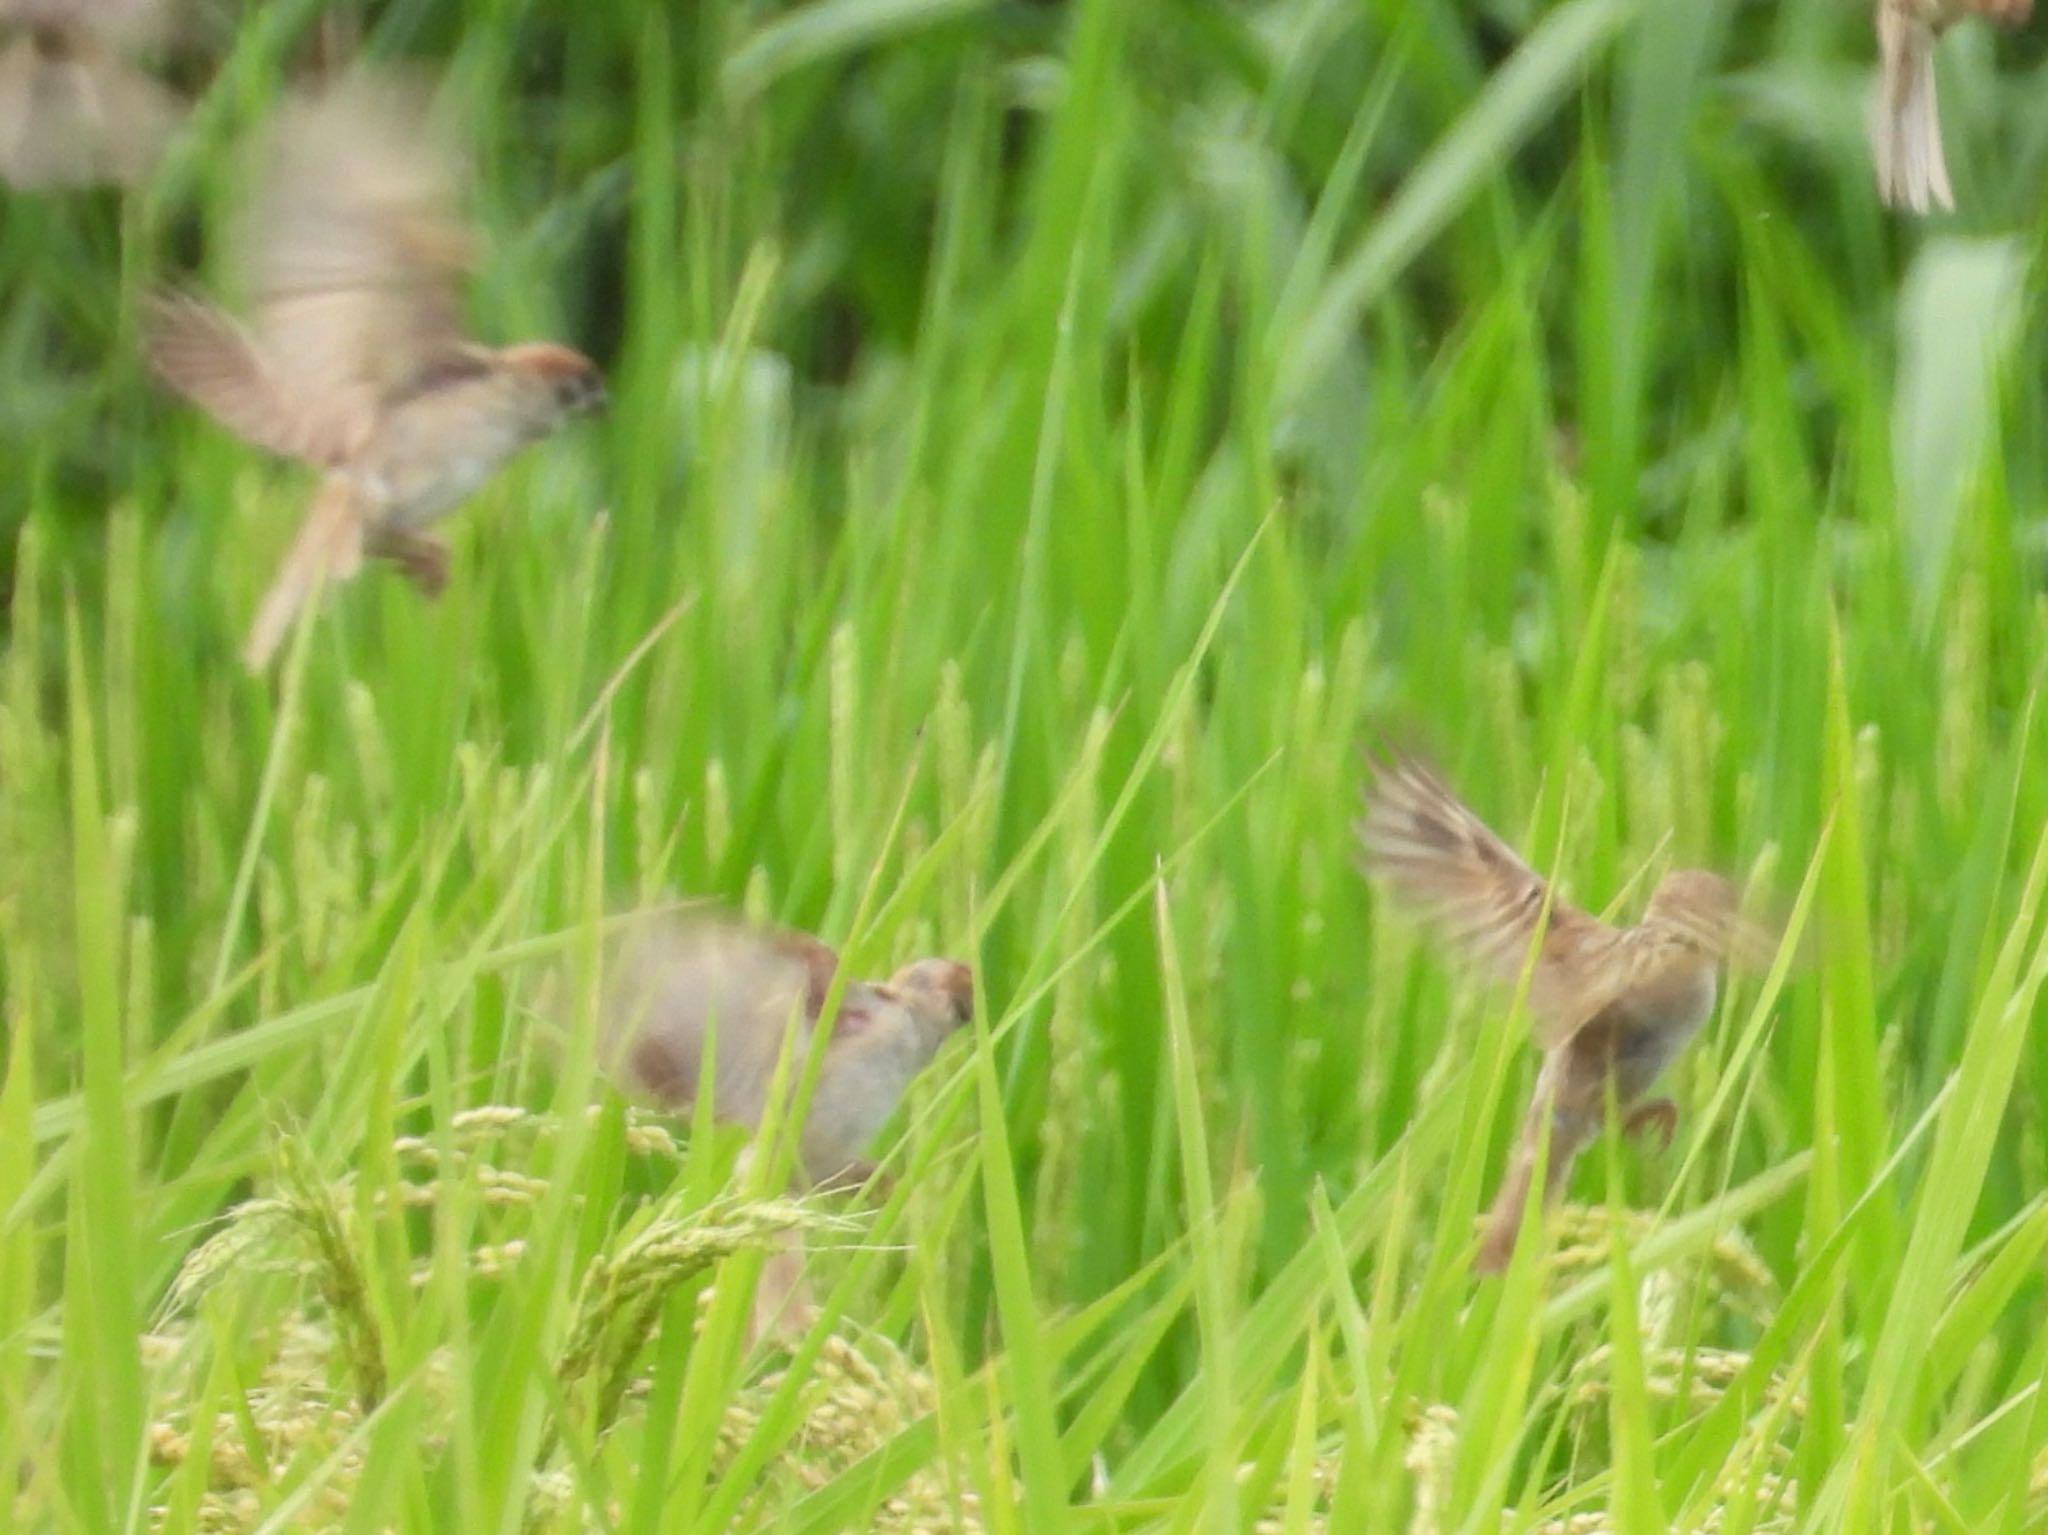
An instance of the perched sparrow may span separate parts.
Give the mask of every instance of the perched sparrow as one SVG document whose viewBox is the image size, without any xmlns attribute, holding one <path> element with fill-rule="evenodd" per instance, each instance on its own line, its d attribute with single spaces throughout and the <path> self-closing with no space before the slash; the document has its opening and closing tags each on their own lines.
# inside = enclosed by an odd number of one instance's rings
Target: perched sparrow
<svg viewBox="0 0 2048 1535">
<path fill-rule="evenodd" d="M 445 585 L 448 550 L 424 530 L 455 508 L 523 447 L 546 436 L 571 414 L 603 408 L 606 390 L 595 364 L 572 349 L 542 342 L 490 349 L 465 338 L 460 283 L 472 257 L 472 235 L 452 214 L 456 178 L 444 147 L 431 135 L 416 92 L 393 77 L 357 76 L 286 105 L 271 137 L 266 175 L 238 243 L 254 291 L 251 329 L 202 301 L 164 296 L 155 300 L 150 342 L 151 363 L 169 384 L 252 444 L 325 470 L 304 524 L 257 613 L 244 653 L 251 669 L 264 668 L 319 582 L 354 576 L 367 554 L 395 561 L 430 596 Z"/>
<path fill-rule="evenodd" d="M 22 34 L 0 51 L 0 179 L 24 190 L 134 182 L 146 174 L 184 113 L 182 99 L 125 60 L 122 50 L 147 43 L 164 10 L 162 0 L 0 0 L 0 31 Z"/>
<path fill-rule="evenodd" d="M 2029 17 L 2033 0 L 1877 0 L 1875 18 L 1881 61 L 1880 83 L 1872 114 L 1871 130 L 1880 195 L 1885 204 L 1923 214 L 1933 207 L 1952 209 L 1953 197 L 1942 146 L 1932 56 L 1935 39 L 1947 27 L 1974 14 L 2016 27 Z"/>
<path fill-rule="evenodd" d="M 1524 1129 L 1489 1219 L 1478 1262 L 1482 1272 L 1503 1268 L 1513 1249 L 1546 1130 L 1545 1205 L 1560 1194 L 1577 1154 L 1600 1132 L 1609 1077 L 1630 1134 L 1654 1124 L 1667 1144 L 1676 1125 L 1676 1106 L 1668 1099 L 1644 1100 L 1649 1088 L 1710 1016 L 1716 997 L 1717 973 L 1725 959 L 1764 965 L 1775 950 L 1771 935 L 1739 916 L 1734 886 L 1712 872 L 1674 871 L 1657 886 L 1640 925 L 1617 929 L 1550 895 L 1544 881 L 1475 815 L 1431 768 L 1408 756 L 1378 759 L 1359 830 L 1368 870 L 1469 962 L 1499 984 L 1514 986 L 1536 944 L 1526 1000 L 1544 1058 Z"/>
<path fill-rule="evenodd" d="M 792 1043 L 792 1087 L 801 1068 L 839 963 L 833 950 L 809 935 L 761 931 L 722 917 L 649 915 L 630 926 L 607 970 L 603 998 L 604 1058 L 625 1084 L 676 1110 L 693 1106 L 699 1089 L 707 1034 L 715 1032 L 714 1112 L 724 1121 L 758 1127 L 786 1037 Z M 803 1171 L 813 1183 L 865 1182 L 874 1172 L 864 1154 L 908 1087 L 953 1031 L 972 1018 L 973 992 L 970 968 L 949 960 L 925 959 L 904 967 L 886 984 L 851 981 L 844 988 L 799 1143 Z"/>
</svg>

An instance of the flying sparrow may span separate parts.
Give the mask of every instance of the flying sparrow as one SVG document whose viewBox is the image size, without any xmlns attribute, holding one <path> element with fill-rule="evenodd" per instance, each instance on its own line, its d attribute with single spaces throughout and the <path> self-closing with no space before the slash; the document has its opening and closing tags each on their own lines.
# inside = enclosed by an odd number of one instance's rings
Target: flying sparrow
<svg viewBox="0 0 2048 1535">
<path fill-rule="evenodd" d="M 791 1085 L 802 1068 L 840 961 L 833 949 L 809 935 L 756 929 L 729 918 L 663 914 L 645 916 L 629 926 L 608 967 L 602 1000 L 603 1057 L 624 1084 L 676 1111 L 692 1107 L 700 1090 L 707 1036 L 715 1033 L 713 1109 L 720 1120 L 758 1128 L 786 1040 L 792 1050 Z M 800 1138 L 801 1167 L 813 1183 L 863 1183 L 875 1172 L 865 1153 L 908 1087 L 951 1034 L 973 1016 L 972 974 L 967 965 L 927 958 L 902 968 L 886 983 L 850 981 L 844 987 Z"/>
<path fill-rule="evenodd" d="M 555 343 L 480 346 L 463 333 L 461 284 L 474 250 L 471 233 L 452 213 L 457 179 L 445 146 L 430 132 L 417 91 L 397 78 L 360 74 L 288 103 L 270 135 L 267 169 L 237 244 L 254 293 L 250 328 L 201 300 L 160 295 L 152 304 L 151 363 L 170 385 L 254 445 L 325 471 L 300 531 L 259 608 L 243 654 L 251 670 L 262 670 L 321 581 L 351 578 L 369 555 L 394 561 L 430 596 L 446 584 L 448 546 L 424 531 L 466 499 L 522 448 L 549 435 L 565 418 L 606 404 L 603 378 L 589 358 Z"/>
<path fill-rule="evenodd" d="M 1359 830 L 1367 870 L 1466 961 L 1500 985 L 1515 986 L 1535 945 L 1526 1000 L 1543 1060 L 1525 1125 L 1488 1220 L 1477 1265 L 1484 1273 L 1502 1269 L 1513 1251 L 1535 1168 L 1548 1138 L 1543 1194 L 1546 1207 L 1556 1200 L 1580 1151 L 1600 1132 L 1610 1079 L 1629 1134 L 1654 1125 L 1667 1145 L 1678 1120 L 1673 1101 L 1645 1095 L 1709 1017 L 1716 999 L 1718 970 L 1730 958 L 1754 967 L 1768 963 L 1776 945 L 1770 933 L 1739 916 L 1737 891 L 1719 875 L 1693 870 L 1673 871 L 1656 887 L 1639 926 L 1614 928 L 1548 892 L 1547 884 L 1468 808 L 1430 767 L 1407 755 L 1377 758 Z"/>
<path fill-rule="evenodd" d="M 21 33 L 0 52 L 0 179 L 25 190 L 135 182 L 145 175 L 184 114 L 184 101 L 126 60 L 124 50 L 147 44 L 162 19 L 163 0 L 0 0 L 0 31 Z"/>
<path fill-rule="evenodd" d="M 1933 66 L 1933 48 L 1937 35 L 1956 22 L 1977 14 L 2012 27 L 2023 23 L 2031 13 L 2032 0 L 1877 0 L 1875 18 L 1881 61 L 1880 81 L 1870 123 L 1880 196 L 1887 205 L 1926 214 L 1931 208 L 1953 209 L 1953 195 L 1943 154 Z"/>
</svg>

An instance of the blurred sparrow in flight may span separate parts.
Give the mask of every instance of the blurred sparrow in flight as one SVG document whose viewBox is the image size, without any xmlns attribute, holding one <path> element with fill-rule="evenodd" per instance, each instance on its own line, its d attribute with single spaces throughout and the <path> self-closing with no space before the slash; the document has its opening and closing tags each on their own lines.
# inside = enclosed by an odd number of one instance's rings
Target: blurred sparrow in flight
<svg viewBox="0 0 2048 1535">
<path fill-rule="evenodd" d="M 722 1121 L 758 1128 L 786 1040 L 791 1050 L 790 1087 L 797 1082 L 840 961 L 833 949 L 809 935 L 756 929 L 730 918 L 691 914 L 649 914 L 631 925 L 607 968 L 602 1004 L 603 1058 L 625 1085 L 678 1112 L 693 1106 L 701 1084 L 707 1036 L 715 1032 L 713 1111 Z M 973 976 L 967 965 L 927 958 L 904 967 L 887 983 L 848 981 L 843 990 L 800 1139 L 802 1169 L 812 1183 L 862 1183 L 875 1173 L 865 1154 L 912 1081 L 954 1031 L 973 1017 Z"/>
<path fill-rule="evenodd" d="M 193 297 L 158 297 L 153 306 L 150 361 L 168 383 L 248 442 L 325 471 L 302 527 L 258 611 L 244 651 L 251 670 L 263 669 L 319 583 L 353 577 L 368 554 L 394 561 L 430 596 L 446 584 L 448 546 L 424 531 L 465 500 L 522 448 L 549 435 L 569 415 L 603 408 L 607 395 L 597 366 L 570 348 L 543 342 L 491 348 L 468 340 L 462 322 L 462 280 L 474 253 L 471 233 L 452 212 L 458 180 L 446 147 L 430 131 L 417 90 L 395 78 L 361 74 L 287 103 L 272 131 L 264 180 L 240 232 L 238 253 L 253 291 L 250 327 Z"/>
<path fill-rule="evenodd" d="M 26 190 L 134 182 L 146 174 L 185 111 L 182 99 L 127 61 L 124 50 L 148 45 L 159 34 L 164 0 L 0 0 L 0 33 L 21 34 L 0 50 L 0 179 Z"/>
<path fill-rule="evenodd" d="M 1535 945 L 1526 1001 L 1543 1061 L 1523 1131 L 1489 1218 L 1477 1264 L 1484 1273 L 1502 1269 L 1513 1251 L 1536 1167 L 1548 1137 L 1543 1193 L 1546 1209 L 1561 1193 L 1575 1159 L 1603 1126 L 1609 1078 L 1629 1134 L 1654 1125 L 1668 1145 L 1678 1114 L 1670 1099 L 1645 1100 L 1649 1089 L 1709 1018 L 1715 1002 L 1718 970 L 1729 958 L 1754 967 L 1768 964 L 1776 946 L 1770 933 L 1740 917 L 1735 887 L 1715 873 L 1672 871 L 1658 884 L 1639 926 L 1613 928 L 1548 892 L 1546 883 L 1473 813 L 1432 769 L 1410 756 L 1376 759 L 1359 832 L 1367 871 L 1382 880 L 1395 900 L 1432 927 L 1457 956 L 1503 986 L 1515 987 Z"/>
<path fill-rule="evenodd" d="M 1925 214 L 1932 208 L 1953 209 L 1953 197 L 1942 145 L 1933 64 L 1933 46 L 1938 35 L 1952 24 L 1976 14 L 2014 27 L 2028 19 L 2033 0 L 1877 0 L 1875 19 L 1880 51 L 1880 82 L 1872 113 L 1871 130 L 1880 196 L 1887 205 Z"/>
</svg>

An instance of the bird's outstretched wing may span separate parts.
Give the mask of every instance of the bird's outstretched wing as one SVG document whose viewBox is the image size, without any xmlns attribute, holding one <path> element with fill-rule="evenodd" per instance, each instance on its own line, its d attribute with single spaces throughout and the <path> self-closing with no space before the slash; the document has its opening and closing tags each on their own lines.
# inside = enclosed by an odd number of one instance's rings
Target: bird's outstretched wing
<svg viewBox="0 0 2048 1535">
<path fill-rule="evenodd" d="M 266 356 L 292 393 L 310 399 L 381 398 L 463 341 L 462 285 L 474 257 L 474 238 L 458 214 L 460 179 L 453 150 L 429 117 L 425 85 L 405 74 L 363 71 L 297 96 L 284 105 L 272 127 L 259 192 L 245 212 L 237 243 L 253 296 L 256 332 Z"/>
<path fill-rule="evenodd" d="M 246 327 L 210 304 L 184 297 L 159 297 L 150 316 L 149 356 L 165 380 L 244 438 L 271 451 L 331 468 L 362 449 L 390 398 L 457 360 L 469 364 L 462 323 L 462 281 L 472 259 L 472 236 L 454 212 L 458 183 L 453 158 L 428 121 L 423 88 L 405 75 L 360 73 L 286 101 L 269 131 L 259 190 L 241 216 L 234 247 L 253 300 Z"/>
<path fill-rule="evenodd" d="M 1508 987 L 1516 986 L 1536 944 L 1527 993 L 1536 1041 L 1546 1049 L 1564 1041 L 1626 986 L 1643 956 L 1628 934 L 1549 894 L 1547 883 L 1460 799 L 1436 771 L 1411 754 L 1376 754 L 1358 829 L 1367 872 L 1382 881 L 1397 901 L 1489 980 Z"/>
<path fill-rule="evenodd" d="M 246 441 L 279 455 L 330 468 L 346 462 L 368 438 L 375 424 L 375 402 L 363 389 L 308 397 L 271 363 L 266 352 L 237 321 L 208 302 L 186 295 L 158 294 L 148 301 L 147 350 L 151 366 L 166 383 Z"/>
<path fill-rule="evenodd" d="M 177 95 L 120 56 L 103 38 L 51 33 L 62 41 L 45 42 L 32 33 L 9 42 L 0 52 L 0 180 L 23 189 L 38 190 L 140 182 L 184 116 L 185 105 Z"/>
<path fill-rule="evenodd" d="M 756 926 L 728 913 L 713 910 L 649 915 L 632 923 L 608 969 L 603 1006 L 604 1054 L 630 1087 L 671 1103 L 693 1095 L 704 1038 L 716 1028 L 732 1051 L 746 1048 L 740 1037 L 767 1031 L 775 1040 L 792 1021 L 815 1026 L 840 959 L 832 947 L 804 933 Z M 834 1042 L 852 1038 L 868 1020 L 872 989 L 856 982 L 847 987 L 834 1024 Z"/>
</svg>

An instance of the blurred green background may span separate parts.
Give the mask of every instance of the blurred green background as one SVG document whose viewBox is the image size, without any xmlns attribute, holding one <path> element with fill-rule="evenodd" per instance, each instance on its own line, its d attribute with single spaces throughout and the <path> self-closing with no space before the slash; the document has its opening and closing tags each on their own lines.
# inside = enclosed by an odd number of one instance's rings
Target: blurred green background
<svg viewBox="0 0 2048 1535">
<path fill-rule="evenodd" d="M 0 195 L 0 531 L 12 590 L 0 677 L 0 941 L 11 1069 L 0 1098 L 0 1464 L 23 1461 L 22 1528 L 1251 1529 L 2037 1529 L 2045 1342 L 2040 931 L 2043 398 L 2031 287 L 2048 164 L 2042 31 L 1960 26 L 1938 52 L 1956 215 L 1913 223 L 1879 208 L 1863 136 L 1874 41 L 1858 4 L 822 0 L 803 6 L 398 2 L 353 12 L 368 57 L 431 61 L 475 153 L 479 336 L 568 340 L 605 365 L 615 408 L 528 453 L 458 518 L 452 588 L 433 606 L 378 572 L 333 597 L 279 683 L 243 676 L 236 644 L 310 487 L 156 390 L 139 360 L 137 299 L 154 282 L 216 279 L 250 140 L 311 47 L 320 5 L 204 10 L 162 68 L 200 101 L 152 182 L 132 194 Z M 682 1342 L 704 1272 L 680 1279 L 611 1433 L 559 1436 L 563 1338 L 641 1193 L 703 1206 L 719 1177 L 695 1154 L 650 1180 L 621 1172 L 623 1120 L 540 1000 L 546 963 L 587 950 L 600 912 L 667 893 L 718 896 L 841 942 L 864 974 L 934 951 L 976 963 L 986 1024 L 933 1068 L 907 1116 L 902 1194 L 819 1270 L 833 1285 L 819 1330 L 760 1407 L 764 1354 Z M 1475 1283 L 1469 1249 L 1533 1074 L 1520 1020 L 1376 910 L 1352 859 L 1362 745 L 1380 735 L 1427 744 L 1474 803 L 1584 905 L 1629 913 L 1672 858 L 1729 869 L 1797 925 L 1803 962 L 1735 992 L 1669 1084 L 1686 1115 L 1673 1150 L 1588 1155 L 1561 1260 Z M 378 1416 L 279 1437 L 256 1409 L 291 1325 L 336 1328 L 337 1300 L 290 1267 L 168 1306 L 172 1277 L 234 1202 L 333 1185 L 394 1394 Z M 822 1463 L 801 1388 L 840 1333 L 898 1347 L 926 1391 L 844 1465 Z M 454 1139 L 485 1103 L 549 1113 L 532 1209 L 501 1209 Z M 164 1445 L 213 1417 L 269 1454 L 230 1498 L 208 1456 Z M 424 1217 L 375 1204 L 407 1134 L 443 1148 Z M 502 1278 L 461 1256 L 516 1229 L 527 1264 Z M 944 1515 L 890 1510 L 916 1477 L 952 1488 Z M 313 1373 L 345 1398 L 342 1347 Z"/>
</svg>

